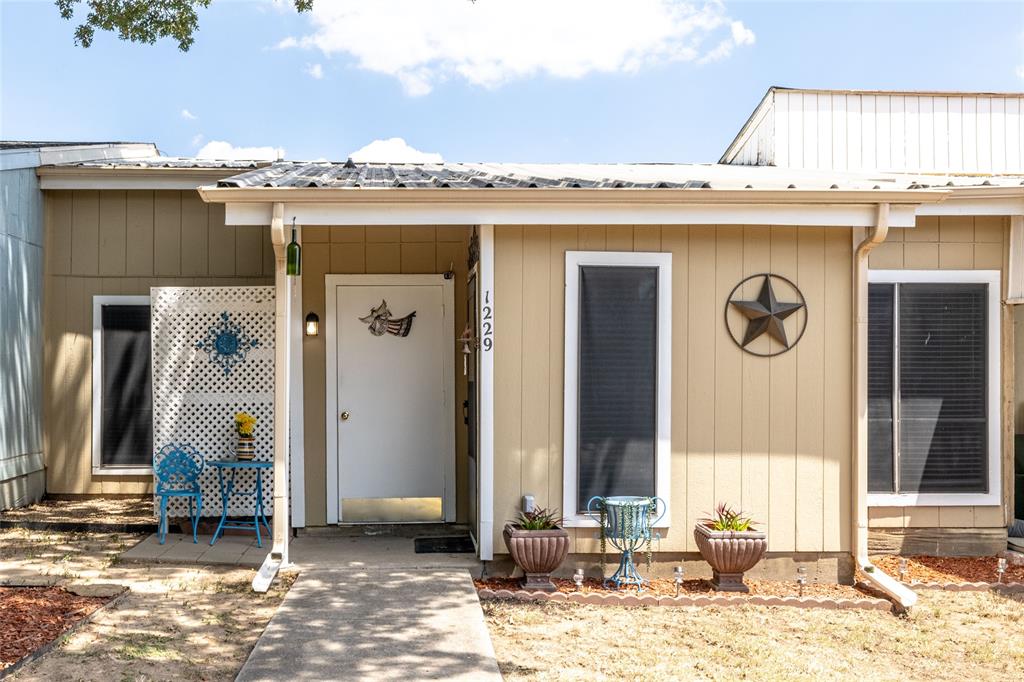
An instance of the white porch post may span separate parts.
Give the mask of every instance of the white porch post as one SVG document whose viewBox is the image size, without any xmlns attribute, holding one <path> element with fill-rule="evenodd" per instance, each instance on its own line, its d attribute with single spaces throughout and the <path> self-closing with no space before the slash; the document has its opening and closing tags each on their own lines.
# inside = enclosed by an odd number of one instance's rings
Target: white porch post
<svg viewBox="0 0 1024 682">
<path fill-rule="evenodd" d="M 275 256 L 275 371 L 274 394 L 274 468 L 273 545 L 252 583 L 253 589 L 262 592 L 267 591 L 278 570 L 289 563 L 289 485 L 290 359 L 291 336 L 289 332 L 292 302 L 292 284 L 286 274 L 286 242 L 282 203 L 274 203 L 271 222 L 271 235 Z"/>
<path fill-rule="evenodd" d="M 478 323 L 481 328 L 480 350 L 479 461 L 479 503 L 478 516 L 480 529 L 479 548 L 479 558 L 485 561 L 493 559 L 494 473 L 494 338 L 495 312 L 494 275 L 494 225 L 482 223 L 479 227 L 479 272 L 480 294 L 478 298 Z"/>
<path fill-rule="evenodd" d="M 304 324 L 302 298 L 303 294 L 303 277 L 299 276 L 289 278 L 290 305 L 287 320 L 287 332 L 290 340 L 289 357 L 289 467 L 291 504 L 291 527 L 296 528 L 305 528 L 304 423 L 303 361 L 303 350 Z M 302 226 L 297 226 L 296 231 L 296 241 L 302 246 Z"/>
</svg>

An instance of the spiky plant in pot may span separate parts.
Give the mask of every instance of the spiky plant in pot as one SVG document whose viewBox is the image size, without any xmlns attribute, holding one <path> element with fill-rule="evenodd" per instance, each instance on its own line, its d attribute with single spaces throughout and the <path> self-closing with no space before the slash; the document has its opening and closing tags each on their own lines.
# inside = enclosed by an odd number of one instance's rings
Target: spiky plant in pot
<svg viewBox="0 0 1024 682">
<path fill-rule="evenodd" d="M 556 510 L 538 508 L 531 511 L 522 511 L 515 520 L 506 524 L 503 533 L 503 538 L 513 560 L 525 574 L 520 585 L 529 590 L 553 591 L 556 589 L 550 578 L 550 574 L 557 570 L 568 554 L 569 546 L 569 534 L 561 527 L 562 519 Z"/>
</svg>

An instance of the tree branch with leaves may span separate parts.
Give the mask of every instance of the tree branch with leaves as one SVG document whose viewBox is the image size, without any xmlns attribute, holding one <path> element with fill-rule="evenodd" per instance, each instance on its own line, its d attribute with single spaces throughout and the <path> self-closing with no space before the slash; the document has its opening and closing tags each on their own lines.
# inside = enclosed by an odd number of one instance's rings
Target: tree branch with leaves
<svg viewBox="0 0 1024 682">
<path fill-rule="evenodd" d="M 153 44 L 160 38 L 171 38 L 177 41 L 180 51 L 187 52 L 194 43 L 194 35 L 199 29 L 199 10 L 208 8 L 213 0 L 54 0 L 61 15 L 65 20 L 72 20 L 78 7 L 83 4 L 89 9 L 83 21 L 75 29 L 75 43 L 87 48 L 92 44 L 97 30 L 116 32 L 120 39 L 138 43 Z M 306 12 L 312 9 L 313 0 L 292 0 L 297 12 Z"/>
</svg>

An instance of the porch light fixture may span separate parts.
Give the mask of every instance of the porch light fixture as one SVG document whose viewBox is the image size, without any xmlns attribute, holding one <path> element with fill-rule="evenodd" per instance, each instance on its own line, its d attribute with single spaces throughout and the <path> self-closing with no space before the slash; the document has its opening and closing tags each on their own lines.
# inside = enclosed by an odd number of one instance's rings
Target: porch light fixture
<svg viewBox="0 0 1024 682">
<path fill-rule="evenodd" d="M 305 335 L 311 337 L 319 336 L 319 318 L 317 314 L 313 312 L 309 312 L 305 318 Z"/>
</svg>

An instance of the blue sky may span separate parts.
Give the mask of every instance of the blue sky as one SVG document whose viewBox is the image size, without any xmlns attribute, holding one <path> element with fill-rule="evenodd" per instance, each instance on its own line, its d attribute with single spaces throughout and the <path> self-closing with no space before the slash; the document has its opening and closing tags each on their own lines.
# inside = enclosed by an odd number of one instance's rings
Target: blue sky
<svg viewBox="0 0 1024 682">
<path fill-rule="evenodd" d="M 101 32 L 89 50 L 73 45 L 74 23 L 61 20 L 52 2 L 0 0 L 0 137 L 10 139 L 134 140 L 155 142 L 165 154 L 192 155 L 215 140 L 224 148 L 278 146 L 292 159 L 341 158 L 375 140 L 400 137 L 417 150 L 439 153 L 449 161 L 611 162 L 636 161 L 711 162 L 718 158 L 770 84 L 798 87 L 1024 91 L 1024 2 L 883 2 L 681 2 L 674 0 L 589 1 L 587 15 L 571 0 L 477 0 L 317 0 L 317 15 L 298 15 L 273 1 L 216 0 L 201 16 L 201 29 L 190 52 L 182 53 L 166 39 L 153 46 L 131 44 Z"/>
</svg>

